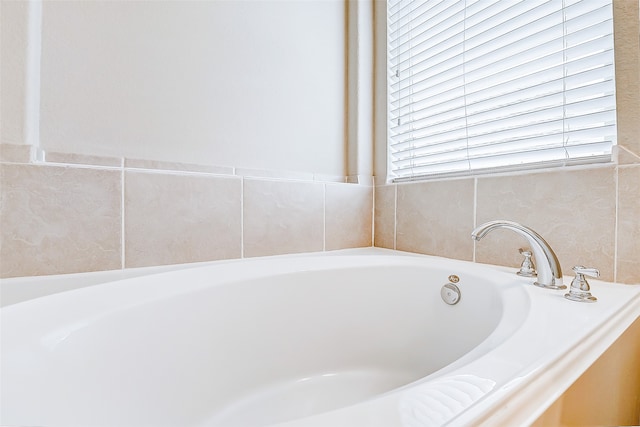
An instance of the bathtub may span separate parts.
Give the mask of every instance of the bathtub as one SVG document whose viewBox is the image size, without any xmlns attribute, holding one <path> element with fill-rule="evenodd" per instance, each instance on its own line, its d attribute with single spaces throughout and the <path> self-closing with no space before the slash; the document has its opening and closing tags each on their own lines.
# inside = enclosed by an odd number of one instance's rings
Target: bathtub
<svg viewBox="0 0 640 427">
<path fill-rule="evenodd" d="M 640 314 L 640 287 L 591 281 L 597 304 L 574 303 L 563 298 L 564 292 L 541 289 L 505 268 L 373 248 L 218 262 L 128 272 L 132 277 L 113 280 L 113 272 L 43 278 L 59 286 L 57 293 L 10 304 L 1 309 L 1 425 L 63 427 L 82 426 L 357 426 L 524 425 L 533 422 Z M 461 292 L 458 302 L 450 306 L 443 300 L 442 287 L 453 282 Z M 21 280 L 13 278 L 2 283 L 5 292 Z"/>
</svg>

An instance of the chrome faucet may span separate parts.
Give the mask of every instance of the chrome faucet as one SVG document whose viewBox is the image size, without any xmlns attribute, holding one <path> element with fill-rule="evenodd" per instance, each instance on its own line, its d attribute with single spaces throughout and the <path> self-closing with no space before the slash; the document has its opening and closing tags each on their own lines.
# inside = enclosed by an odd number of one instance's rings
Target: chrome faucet
<svg viewBox="0 0 640 427">
<path fill-rule="evenodd" d="M 497 220 L 485 223 L 475 228 L 472 233 L 472 238 L 477 241 L 481 240 L 486 234 L 495 229 L 500 228 L 505 228 L 513 231 L 521 235 L 527 239 L 536 260 L 537 270 L 538 275 L 537 280 L 534 284 L 543 288 L 556 289 L 566 289 L 566 285 L 563 285 L 563 281 L 561 267 L 556 255 L 549 245 L 538 233 L 527 227 L 515 222 L 503 220 Z"/>
</svg>

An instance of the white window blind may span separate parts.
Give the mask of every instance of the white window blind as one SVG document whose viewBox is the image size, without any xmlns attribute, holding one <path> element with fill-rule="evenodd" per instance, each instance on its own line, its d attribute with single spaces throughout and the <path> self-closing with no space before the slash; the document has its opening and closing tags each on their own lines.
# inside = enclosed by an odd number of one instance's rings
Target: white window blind
<svg viewBox="0 0 640 427">
<path fill-rule="evenodd" d="M 616 136 L 612 6 L 610 0 L 388 0 L 389 111 L 389 141 L 391 178 L 397 181 L 444 174 L 463 174 L 514 168 L 572 164 L 582 162 L 609 161 Z"/>
</svg>

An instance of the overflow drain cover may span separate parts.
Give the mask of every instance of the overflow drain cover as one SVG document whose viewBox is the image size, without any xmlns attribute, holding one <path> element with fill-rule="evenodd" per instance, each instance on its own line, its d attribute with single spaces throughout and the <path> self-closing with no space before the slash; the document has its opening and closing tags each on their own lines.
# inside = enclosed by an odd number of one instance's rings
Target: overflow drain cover
<svg viewBox="0 0 640 427">
<path fill-rule="evenodd" d="M 446 304 L 453 305 L 459 302 L 461 294 L 460 289 L 455 285 L 451 283 L 447 283 L 442 287 L 441 292 L 441 296 L 443 300 Z"/>
</svg>

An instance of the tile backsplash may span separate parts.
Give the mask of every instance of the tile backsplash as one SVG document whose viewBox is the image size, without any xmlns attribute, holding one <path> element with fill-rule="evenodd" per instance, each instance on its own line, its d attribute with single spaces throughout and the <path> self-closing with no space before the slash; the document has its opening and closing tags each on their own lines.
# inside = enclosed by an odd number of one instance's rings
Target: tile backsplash
<svg viewBox="0 0 640 427">
<path fill-rule="evenodd" d="M 617 251 L 616 255 L 618 280 L 630 283 L 640 283 L 640 165 L 633 167 L 627 167 L 618 169 L 618 196 L 617 227 Z"/>
<path fill-rule="evenodd" d="M 47 152 L 46 161 L 38 160 L 31 147 L 2 144 L 0 152 L 0 276 L 4 278 L 117 269 L 359 247 L 372 246 L 373 190 L 371 185 L 347 184 L 344 177 L 285 174 L 279 179 L 273 172 L 239 171 L 229 168 Z"/>
<path fill-rule="evenodd" d="M 518 267 L 522 260 L 517 248 L 527 247 L 527 240 L 508 230 L 495 230 L 479 242 L 471 240 L 472 228 L 487 221 L 500 219 L 516 221 L 534 229 L 548 241 L 558 255 L 564 274 L 569 275 L 573 266 L 580 265 L 599 268 L 602 280 L 614 280 L 624 283 L 640 283 L 640 159 L 625 151 L 625 160 L 614 164 L 443 180 L 384 185 L 376 187 L 375 230 L 375 246 L 385 247 L 484 263 Z"/>
<path fill-rule="evenodd" d="M 241 258 L 241 178 L 206 175 L 190 175 L 124 170 L 124 267 L 140 267 L 235 258 Z"/>
<path fill-rule="evenodd" d="M 522 261 L 517 249 L 528 244 L 522 237 L 505 230 L 496 230 L 479 242 L 473 242 L 469 235 L 474 226 L 493 219 L 514 220 L 535 229 L 553 246 L 566 275 L 575 264 L 599 268 L 603 279 L 640 284 L 640 158 L 622 149 L 615 164 L 385 185 L 348 184 L 349 178 L 288 174 L 278 178 L 273 172 L 239 171 L 231 168 L 54 153 L 48 153 L 46 161 L 38 160 L 31 146 L 0 146 L 0 278 L 105 270 L 372 246 L 372 231 L 375 227 L 374 246 L 516 267 Z"/>
<path fill-rule="evenodd" d="M 324 184 L 304 182 L 284 182 L 255 179 L 245 179 L 244 186 L 245 201 L 244 203 L 245 213 L 243 217 L 244 233 L 244 251 L 247 256 L 260 256 L 275 254 L 320 251 L 324 249 Z"/>
<path fill-rule="evenodd" d="M 467 230 L 458 225 L 462 223 L 469 223 L 473 217 L 473 203 L 474 183 L 472 179 L 464 179 L 439 182 L 426 181 L 420 184 L 397 186 L 396 249 L 412 252 L 436 254 L 446 257 L 472 261 L 473 246 Z"/>
<path fill-rule="evenodd" d="M 570 274 L 572 266 L 581 265 L 598 268 L 602 277 L 612 281 L 614 274 L 615 230 L 615 181 L 616 169 L 612 167 L 596 167 L 584 170 L 562 170 L 505 177 L 478 178 L 477 185 L 476 219 L 477 225 L 496 219 L 509 219 L 529 226 L 545 238 L 557 254 L 565 274 Z M 497 230 L 476 244 L 475 260 L 479 262 L 518 265 L 523 260 L 517 249 L 527 245 L 526 241 L 515 233 L 505 230 Z"/>
</svg>

